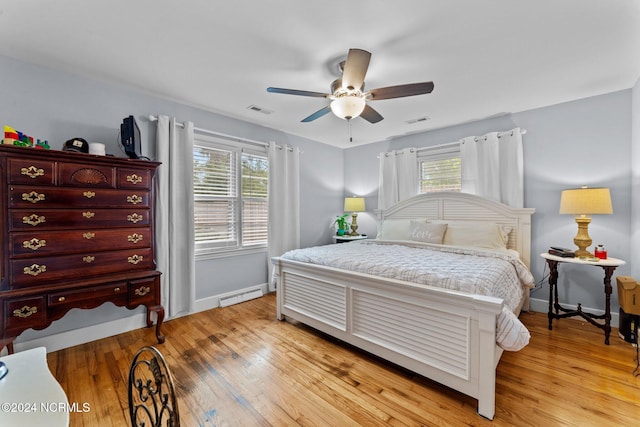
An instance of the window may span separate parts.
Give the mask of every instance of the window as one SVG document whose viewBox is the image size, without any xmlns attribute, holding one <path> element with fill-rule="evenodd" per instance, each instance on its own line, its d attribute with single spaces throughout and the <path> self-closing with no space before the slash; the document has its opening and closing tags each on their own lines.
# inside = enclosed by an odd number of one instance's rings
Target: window
<svg viewBox="0 0 640 427">
<path fill-rule="evenodd" d="M 266 247 L 268 226 L 268 162 L 265 151 L 228 142 L 207 136 L 197 135 L 193 151 L 194 171 L 194 214 L 196 255 Z"/>
<path fill-rule="evenodd" d="M 419 182 L 419 193 L 437 192 L 446 191 L 461 191 L 461 162 L 459 146 L 458 144 L 450 146 L 431 149 L 424 149 L 418 152 Z"/>
</svg>

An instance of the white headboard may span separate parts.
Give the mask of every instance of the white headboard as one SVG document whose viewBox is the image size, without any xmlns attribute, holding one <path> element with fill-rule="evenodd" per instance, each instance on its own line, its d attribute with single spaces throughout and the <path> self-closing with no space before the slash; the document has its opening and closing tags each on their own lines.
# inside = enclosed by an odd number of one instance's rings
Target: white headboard
<svg viewBox="0 0 640 427">
<path fill-rule="evenodd" d="M 439 192 L 422 194 L 402 201 L 387 209 L 378 211 L 379 225 L 385 219 L 406 219 L 425 218 L 429 219 L 483 221 L 491 222 L 512 227 L 507 247 L 518 251 L 523 262 L 530 268 L 531 244 L 531 216 L 536 210 L 532 208 L 512 208 L 504 204 L 488 200 L 475 195 L 455 192 Z"/>
</svg>

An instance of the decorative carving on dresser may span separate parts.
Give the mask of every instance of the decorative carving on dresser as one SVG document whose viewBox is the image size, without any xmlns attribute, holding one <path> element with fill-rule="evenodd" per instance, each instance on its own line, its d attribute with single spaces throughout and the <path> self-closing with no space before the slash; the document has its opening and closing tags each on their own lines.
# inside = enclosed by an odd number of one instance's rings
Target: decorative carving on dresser
<svg viewBox="0 0 640 427">
<path fill-rule="evenodd" d="M 147 308 L 146 324 L 150 328 L 153 324 L 151 313 L 155 313 L 155 335 L 159 343 L 165 342 L 161 327 L 164 317 L 160 291 L 160 273 L 154 269 L 154 192 L 153 180 L 158 163 L 147 161 L 59 151 L 46 151 L 0 144 L 0 211 L 2 252 L 0 266 L 0 350 L 6 346 L 13 353 L 13 340 L 26 329 L 43 329 L 62 317 L 72 308 L 92 309 L 107 302 L 133 309 L 141 305 Z"/>
</svg>

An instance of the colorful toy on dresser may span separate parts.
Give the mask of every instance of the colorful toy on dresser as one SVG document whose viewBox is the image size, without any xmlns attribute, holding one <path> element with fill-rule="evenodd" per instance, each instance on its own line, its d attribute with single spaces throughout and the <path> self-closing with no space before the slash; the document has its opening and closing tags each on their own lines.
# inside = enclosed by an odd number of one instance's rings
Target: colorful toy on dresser
<svg viewBox="0 0 640 427">
<path fill-rule="evenodd" d="M 9 126 L 5 125 L 4 128 L 4 138 L 2 141 L 3 144 L 19 146 L 27 147 L 31 147 L 39 149 L 51 149 L 47 141 L 42 141 L 38 138 L 36 143 L 34 145 L 33 137 L 16 130 Z"/>
</svg>

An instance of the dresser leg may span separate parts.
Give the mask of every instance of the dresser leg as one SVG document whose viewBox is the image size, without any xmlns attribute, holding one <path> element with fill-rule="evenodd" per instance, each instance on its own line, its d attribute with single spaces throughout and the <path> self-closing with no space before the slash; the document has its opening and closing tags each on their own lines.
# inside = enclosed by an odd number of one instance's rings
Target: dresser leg
<svg viewBox="0 0 640 427">
<path fill-rule="evenodd" d="M 150 314 L 152 311 L 156 313 L 157 318 L 156 323 L 156 337 L 159 344 L 165 343 L 165 336 L 161 334 L 161 327 L 164 319 L 165 313 L 164 309 L 162 305 L 158 305 L 154 306 L 147 306 L 147 327 L 151 327 L 153 324 Z"/>
<path fill-rule="evenodd" d="M 14 349 L 13 342 L 14 338 L 9 338 L 11 339 L 0 341 L 0 352 L 5 347 L 7 348 L 8 354 L 14 354 Z"/>
</svg>

